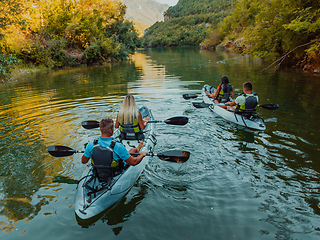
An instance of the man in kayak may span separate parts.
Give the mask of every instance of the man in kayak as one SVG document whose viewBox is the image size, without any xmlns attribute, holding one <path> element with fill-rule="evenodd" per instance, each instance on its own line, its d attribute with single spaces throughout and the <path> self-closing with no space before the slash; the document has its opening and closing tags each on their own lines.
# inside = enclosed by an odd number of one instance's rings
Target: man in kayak
<svg viewBox="0 0 320 240">
<path fill-rule="evenodd" d="M 82 163 L 85 164 L 89 161 L 90 157 L 92 157 L 92 161 L 94 165 L 101 165 L 114 167 L 118 167 L 122 165 L 122 161 L 125 162 L 124 166 L 128 164 L 134 166 L 140 163 L 143 158 L 148 154 L 142 150 L 139 155 L 135 157 L 130 155 L 130 153 L 138 153 L 143 146 L 143 141 L 140 142 L 137 148 L 133 148 L 128 151 L 121 143 L 115 141 L 112 136 L 114 131 L 114 123 L 112 119 L 107 118 L 101 120 L 99 125 L 101 133 L 101 135 L 98 140 L 90 141 L 87 145 L 83 156 L 82 157 Z"/>
<path fill-rule="evenodd" d="M 214 92 L 215 93 L 210 94 L 207 90 L 206 93 L 209 96 L 207 97 L 215 98 L 215 104 L 224 103 L 228 101 L 230 96 L 234 97 L 234 94 L 233 89 L 229 81 L 227 76 L 223 76 L 221 79 L 221 83 Z"/>
<path fill-rule="evenodd" d="M 231 102 L 227 102 L 224 104 L 229 105 L 227 109 L 231 111 L 234 111 L 238 113 L 245 112 L 252 113 L 250 112 L 255 111 L 256 108 L 258 103 L 258 96 L 254 93 L 252 91 L 252 86 L 251 82 L 245 82 L 243 85 L 243 91 L 244 93 L 239 96 Z"/>
</svg>

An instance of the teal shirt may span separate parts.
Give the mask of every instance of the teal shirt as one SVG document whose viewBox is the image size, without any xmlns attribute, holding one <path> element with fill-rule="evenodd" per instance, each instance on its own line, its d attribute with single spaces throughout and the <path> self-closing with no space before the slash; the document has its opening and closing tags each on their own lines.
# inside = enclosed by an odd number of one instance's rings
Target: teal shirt
<svg viewBox="0 0 320 240">
<path fill-rule="evenodd" d="M 124 161 L 125 161 L 131 156 L 127 149 L 120 143 L 118 142 L 116 142 L 113 152 L 113 159 L 117 162 L 119 162 L 120 159 Z M 111 143 L 111 141 L 115 138 L 111 137 L 107 138 L 102 138 L 101 135 L 98 139 L 98 144 L 103 147 L 109 147 Z M 87 144 L 84 154 L 85 157 L 90 158 L 92 154 L 94 143 L 95 142 L 91 141 Z"/>
</svg>

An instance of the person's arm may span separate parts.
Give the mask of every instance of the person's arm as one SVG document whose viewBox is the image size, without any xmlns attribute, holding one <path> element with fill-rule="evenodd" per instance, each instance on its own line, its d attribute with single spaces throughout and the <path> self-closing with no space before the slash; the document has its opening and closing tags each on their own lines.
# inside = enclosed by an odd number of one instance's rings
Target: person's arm
<svg viewBox="0 0 320 240">
<path fill-rule="evenodd" d="M 234 98 L 232 102 L 230 102 L 230 101 L 225 103 L 226 105 L 235 106 L 236 105 L 235 100 Z"/>
<path fill-rule="evenodd" d="M 141 129 L 145 129 L 149 120 L 149 116 L 146 117 L 144 121 L 142 118 L 142 116 L 139 110 L 139 114 L 138 119 L 139 125 Z"/>
<path fill-rule="evenodd" d="M 231 91 L 231 96 L 234 97 L 233 87 Z"/>
<path fill-rule="evenodd" d="M 83 154 L 81 162 L 84 164 L 86 164 L 89 160 L 91 158 L 88 158 L 84 155 Z"/>
<path fill-rule="evenodd" d="M 139 156 L 135 157 L 134 156 L 130 156 L 125 162 L 132 166 L 134 166 L 140 163 L 145 156 L 147 155 L 147 152 L 142 151 Z"/>
<path fill-rule="evenodd" d="M 219 85 L 214 93 L 212 97 L 215 98 L 216 98 L 221 90 L 221 85 Z"/>
<path fill-rule="evenodd" d="M 93 142 L 89 142 L 86 147 L 85 150 L 85 151 L 82 157 L 81 162 L 84 164 L 86 164 L 89 160 L 91 156 L 92 152 L 93 144 Z M 90 157 L 87 157 L 88 156 Z"/>
<path fill-rule="evenodd" d="M 115 124 L 115 128 L 117 128 L 121 125 L 120 124 L 118 120 L 118 115 L 117 113 L 116 123 Z"/>
</svg>

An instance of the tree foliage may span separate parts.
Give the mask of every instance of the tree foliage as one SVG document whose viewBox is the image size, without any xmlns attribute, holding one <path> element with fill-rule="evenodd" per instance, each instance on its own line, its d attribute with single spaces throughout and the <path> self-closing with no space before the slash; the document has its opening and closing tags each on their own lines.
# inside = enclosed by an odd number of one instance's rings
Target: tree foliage
<svg viewBox="0 0 320 240">
<path fill-rule="evenodd" d="M 231 13 L 228 10 L 235 0 L 180 0 L 177 5 L 169 8 L 165 13 L 165 18 L 170 18 L 164 22 L 157 22 L 148 29 L 145 35 L 142 39 L 143 45 L 147 47 L 166 46 L 175 46 L 188 45 L 197 46 L 204 40 L 211 26 L 216 26 L 223 19 Z"/>
<path fill-rule="evenodd" d="M 48 67 L 54 67 L 77 66 L 80 64 L 109 61 L 113 59 L 122 59 L 133 53 L 140 44 L 138 36 L 131 22 L 124 19 L 126 8 L 119 0 L 7 0 L 3 0 L 0 4 L 0 9 L 3 10 L 0 15 L 0 21 L 1 53 L 12 53 L 19 59 L 26 63 L 32 63 L 36 65 L 44 65 Z"/>
<path fill-rule="evenodd" d="M 233 0 L 179 0 L 179 1 L 175 6 L 169 7 L 165 14 L 171 18 L 181 17 L 193 15 L 204 14 L 211 14 L 218 13 L 222 11 L 228 11 L 235 1 Z"/>
<path fill-rule="evenodd" d="M 303 60 L 308 62 L 319 54 L 319 42 L 316 41 L 320 39 L 320 0 L 271 0 L 267 1 L 253 0 L 238 0 L 233 13 L 220 24 L 220 37 L 225 40 L 231 40 L 242 39 L 244 53 L 248 53 L 253 54 L 259 57 L 277 58 L 289 52 L 293 49 L 298 49 L 292 53 L 287 58 L 293 63 Z M 303 48 L 296 48 L 301 45 L 307 46 Z"/>
</svg>

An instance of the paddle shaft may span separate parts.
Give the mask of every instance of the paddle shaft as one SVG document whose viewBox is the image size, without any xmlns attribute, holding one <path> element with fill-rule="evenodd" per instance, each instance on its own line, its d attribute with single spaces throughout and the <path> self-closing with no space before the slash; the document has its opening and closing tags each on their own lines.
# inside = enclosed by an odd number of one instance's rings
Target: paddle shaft
<svg viewBox="0 0 320 240">
<path fill-rule="evenodd" d="M 152 152 L 147 153 L 147 156 L 156 156 L 162 160 L 172 162 L 184 162 L 188 160 L 190 155 L 190 152 L 177 150 L 170 150 L 156 154 Z M 75 153 L 84 153 L 84 151 L 78 151 L 66 146 L 62 146 L 59 145 L 55 146 L 50 146 L 48 147 L 48 151 L 52 156 L 57 157 L 64 157 L 73 155 Z M 129 153 L 132 155 L 136 156 L 140 155 L 140 153 Z"/>
</svg>

